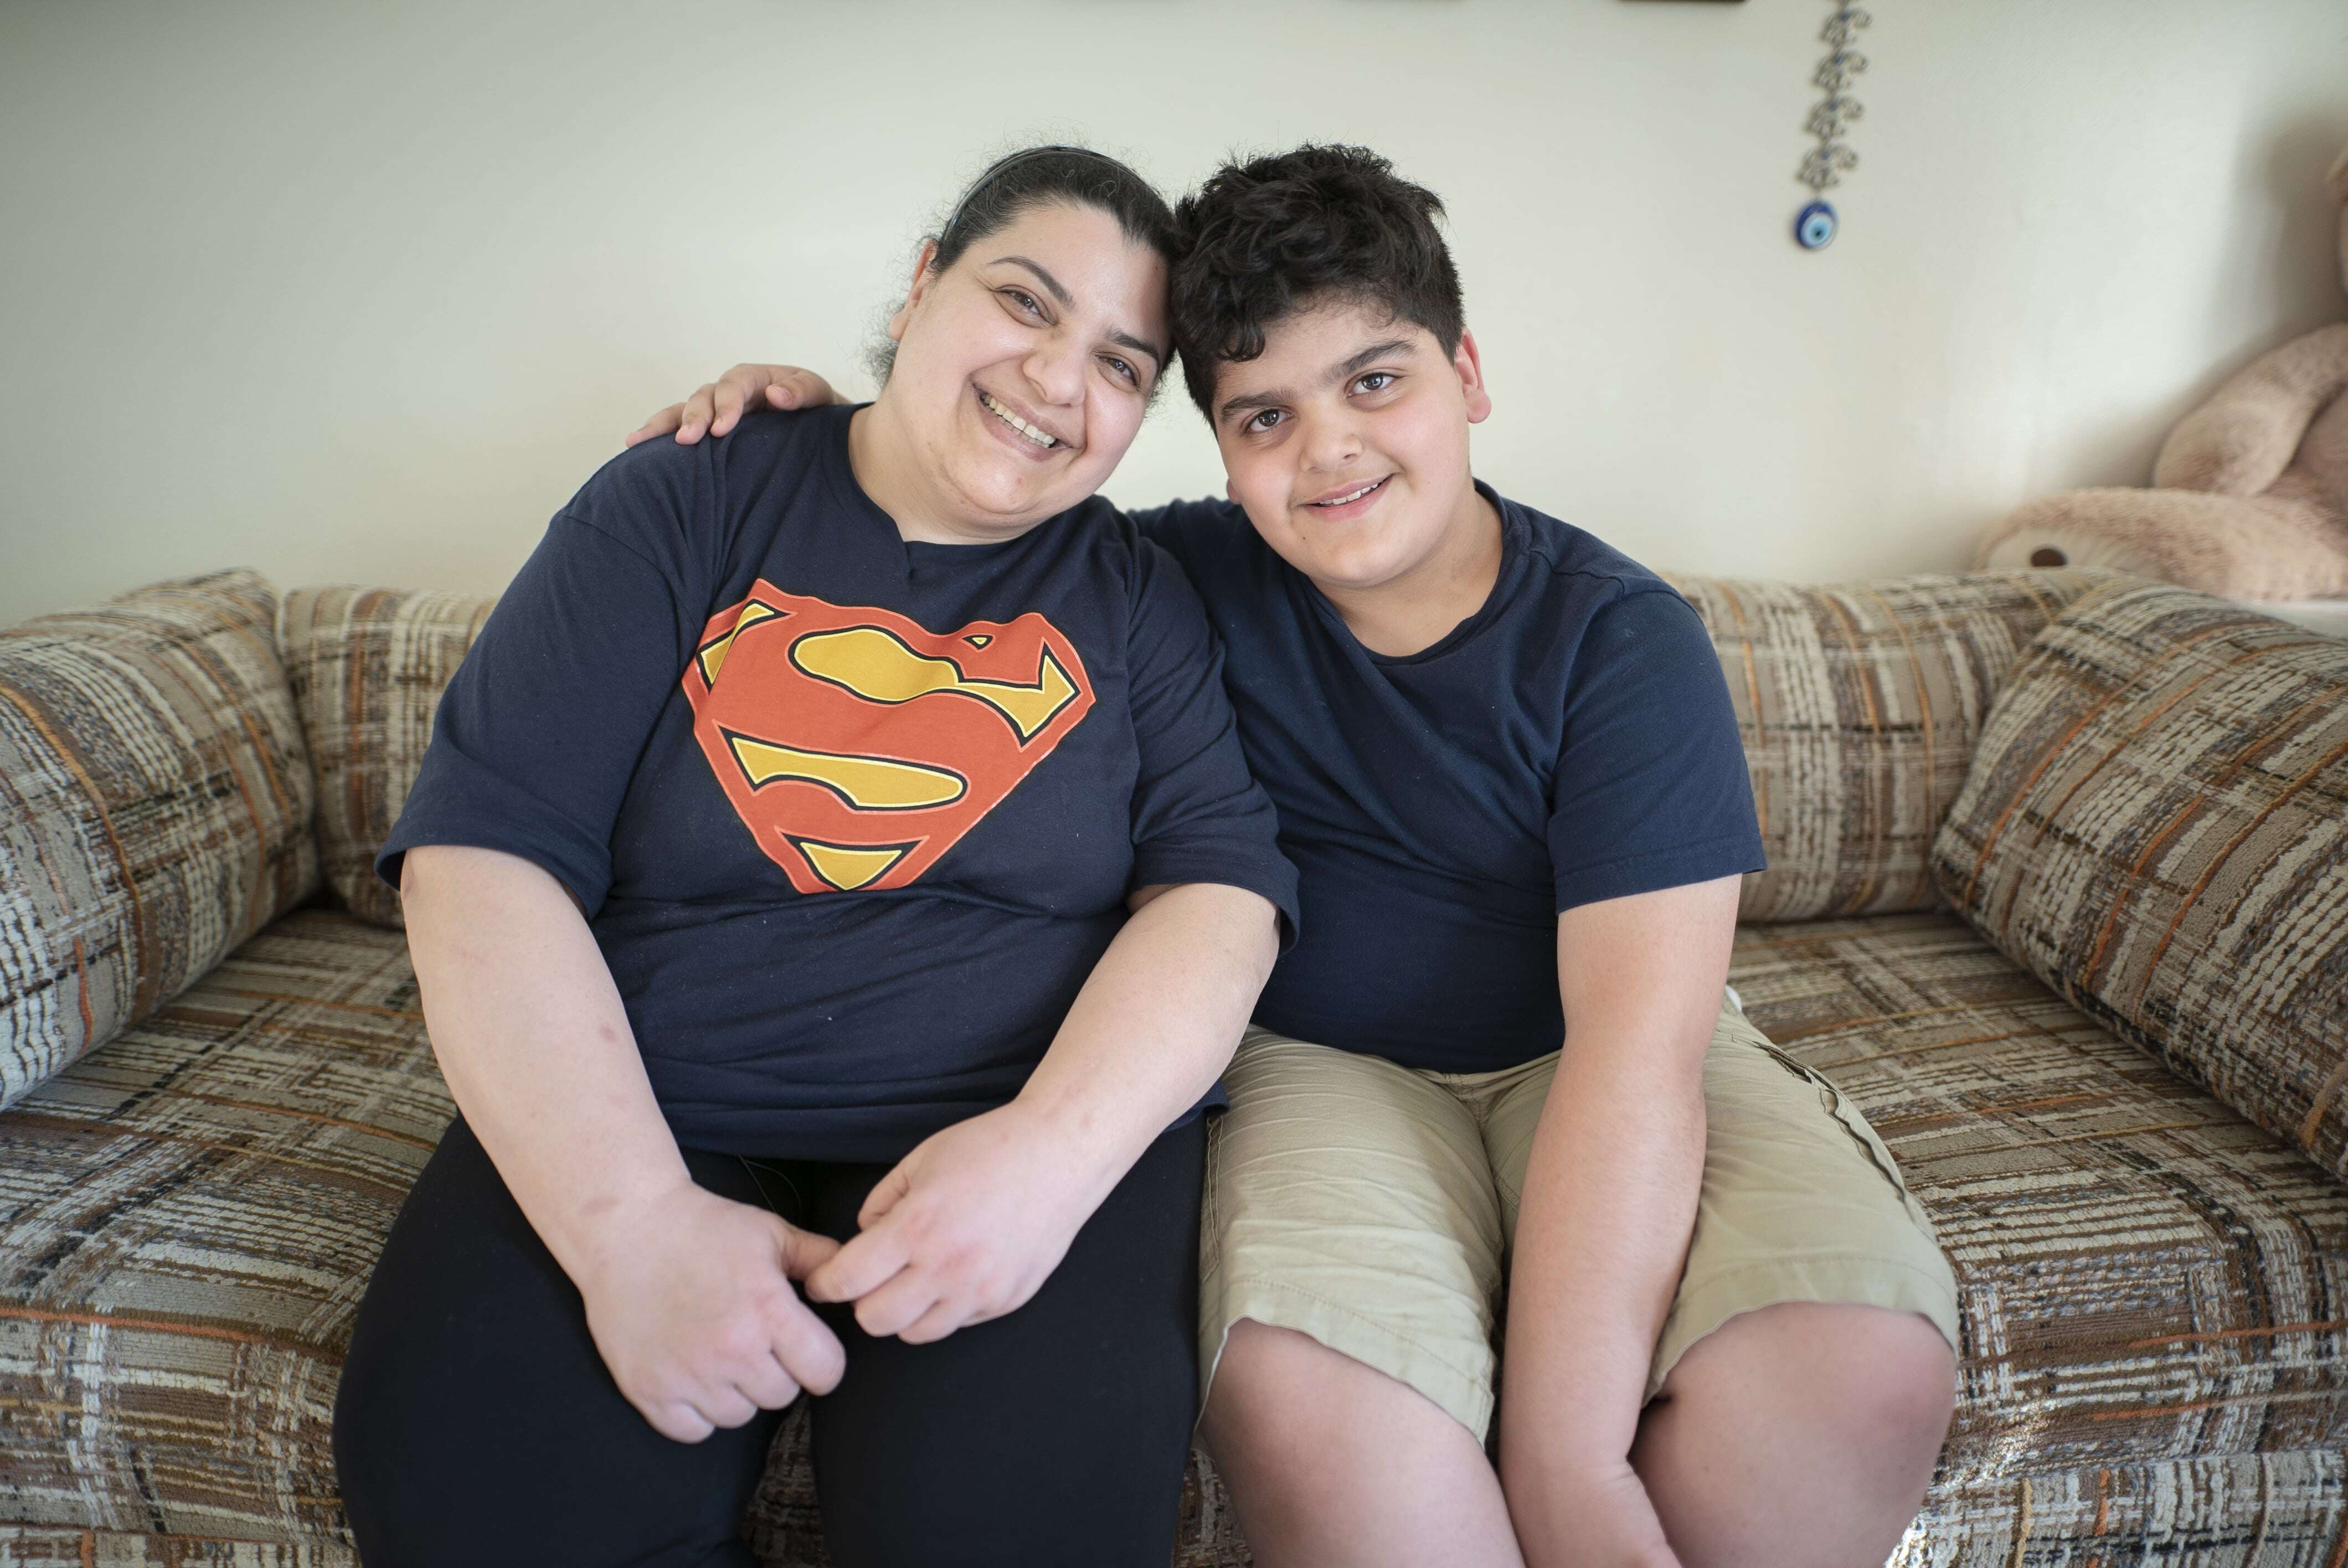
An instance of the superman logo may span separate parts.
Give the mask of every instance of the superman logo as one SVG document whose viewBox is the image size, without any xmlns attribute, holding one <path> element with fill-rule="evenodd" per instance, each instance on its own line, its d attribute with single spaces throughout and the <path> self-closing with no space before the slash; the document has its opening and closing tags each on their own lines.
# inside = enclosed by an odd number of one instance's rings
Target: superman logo
<svg viewBox="0 0 2348 1568">
<path fill-rule="evenodd" d="M 935 634 L 885 609 L 839 606 L 779 590 L 761 579 L 746 599 L 710 618 L 683 678 L 698 742 L 731 804 L 762 850 L 803 894 L 903 887 L 918 878 L 1020 784 L 1091 709 L 1095 693 L 1071 641 L 1039 613 L 1029 612 L 1007 622 L 973 622 L 952 633 Z"/>
</svg>

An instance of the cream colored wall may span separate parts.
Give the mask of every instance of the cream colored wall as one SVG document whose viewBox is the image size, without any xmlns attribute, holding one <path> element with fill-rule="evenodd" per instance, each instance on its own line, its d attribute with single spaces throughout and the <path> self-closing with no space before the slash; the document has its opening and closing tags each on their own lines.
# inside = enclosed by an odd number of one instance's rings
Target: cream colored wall
<svg viewBox="0 0 2348 1568">
<path fill-rule="evenodd" d="M 2348 5 L 2331 0 L 1878 0 L 1841 239 L 1813 256 L 1787 238 L 1825 0 L 1710 5 L 1641 0 L 1024 0 L 1016 5 L 688 0 L 688 4 L 13 0 L 0 23 L 0 621 L 220 563 L 253 563 L 283 585 L 333 579 L 494 589 L 636 417 L 741 355 L 850 366 L 921 225 L 994 149 L 1040 135 L 1125 151 L 1170 190 L 1197 180 L 1224 150 L 1328 138 L 1371 142 L 1444 195 L 1498 410 L 1476 438 L 1479 473 L 1657 565 L 1806 579 L 1959 567 L 1976 531 L 2020 498 L 2067 484 L 2143 481 L 2161 434 L 2219 374 L 2281 338 L 2343 314 L 2320 174 L 2348 137 Z M 1211 446 L 1194 414 L 1169 397 L 1109 488 L 1135 504 L 1220 487 Z"/>
</svg>

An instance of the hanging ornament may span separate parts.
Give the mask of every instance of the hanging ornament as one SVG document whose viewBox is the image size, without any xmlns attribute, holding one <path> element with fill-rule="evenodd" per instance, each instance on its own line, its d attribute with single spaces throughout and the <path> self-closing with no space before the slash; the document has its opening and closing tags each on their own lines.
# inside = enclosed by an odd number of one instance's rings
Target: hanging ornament
<svg viewBox="0 0 2348 1568">
<path fill-rule="evenodd" d="M 1863 117 L 1863 106 L 1849 93 L 1854 78 L 1868 68 L 1869 60 L 1851 46 L 1859 32 L 1870 25 L 1870 15 L 1845 0 L 1838 1 L 1820 36 L 1831 48 L 1812 79 L 1826 94 L 1805 120 L 1806 129 L 1818 140 L 1802 160 L 1796 178 L 1810 188 L 1816 198 L 1800 210 L 1794 225 L 1795 237 L 1803 249 L 1816 251 L 1830 243 L 1838 230 L 1838 215 L 1822 193 L 1841 182 L 1841 175 L 1856 168 L 1859 157 L 1843 140 L 1849 126 Z"/>
</svg>

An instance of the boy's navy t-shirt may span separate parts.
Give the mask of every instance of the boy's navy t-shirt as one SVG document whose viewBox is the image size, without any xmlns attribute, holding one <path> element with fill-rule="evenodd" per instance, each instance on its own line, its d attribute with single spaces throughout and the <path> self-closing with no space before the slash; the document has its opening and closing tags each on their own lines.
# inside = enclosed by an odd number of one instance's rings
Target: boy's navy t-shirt
<svg viewBox="0 0 2348 1568">
<path fill-rule="evenodd" d="M 848 458 L 849 408 L 751 415 L 725 441 L 646 443 L 609 462 L 561 512 L 501 600 L 442 700 L 422 772 L 376 866 L 396 886 L 405 850 L 433 843 L 488 846 L 535 861 L 578 898 L 624 1003 L 657 1100 L 681 1143 L 721 1152 L 849 1161 L 893 1161 L 932 1132 L 1009 1101 L 1025 1082 L 1142 885 L 1216 882 L 1261 893 L 1294 928 L 1294 874 L 1277 850 L 1272 809 L 1248 774 L 1220 678 L 1220 658 L 1195 593 L 1164 554 L 1097 498 L 991 546 L 910 544 L 857 484 Z"/>
<path fill-rule="evenodd" d="M 1278 810 L 1282 846 L 1301 875 L 1302 929 L 1258 1000 L 1256 1021 L 1291 1037 L 1447 1072 L 1500 1070 L 1559 1049 L 1563 1034 L 1557 966 L 1558 914 L 1574 906 L 1764 868 L 1766 862 L 1733 707 L 1714 646 L 1696 611 L 1665 581 L 1590 534 L 1478 485 L 1501 518 L 1504 559 L 1485 607 L 1429 649 L 1391 658 L 1367 651 L 1317 589 L 1261 540 L 1240 507 L 1226 502 L 1181 503 L 1132 515 L 1189 572 L 1227 650 L 1226 679 L 1250 764 Z"/>
</svg>

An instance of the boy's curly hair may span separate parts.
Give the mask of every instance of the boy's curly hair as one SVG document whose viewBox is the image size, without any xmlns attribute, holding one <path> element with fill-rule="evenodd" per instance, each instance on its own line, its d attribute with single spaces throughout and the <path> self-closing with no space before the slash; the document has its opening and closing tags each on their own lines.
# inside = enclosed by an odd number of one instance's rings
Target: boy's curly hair
<svg viewBox="0 0 2348 1568">
<path fill-rule="evenodd" d="M 1174 209 L 1179 247 L 1171 282 L 1173 329 L 1189 395 L 1210 420 L 1217 368 L 1223 363 L 1251 360 L 1264 353 L 1267 329 L 1298 312 L 1330 302 L 1359 302 L 1411 321 L 1433 333 L 1447 355 L 1457 349 L 1465 323 L 1456 267 L 1434 221 L 1445 210 L 1434 193 L 1395 174 L 1389 160 L 1364 148 L 1307 144 L 1288 152 L 1226 165 Z"/>
</svg>

